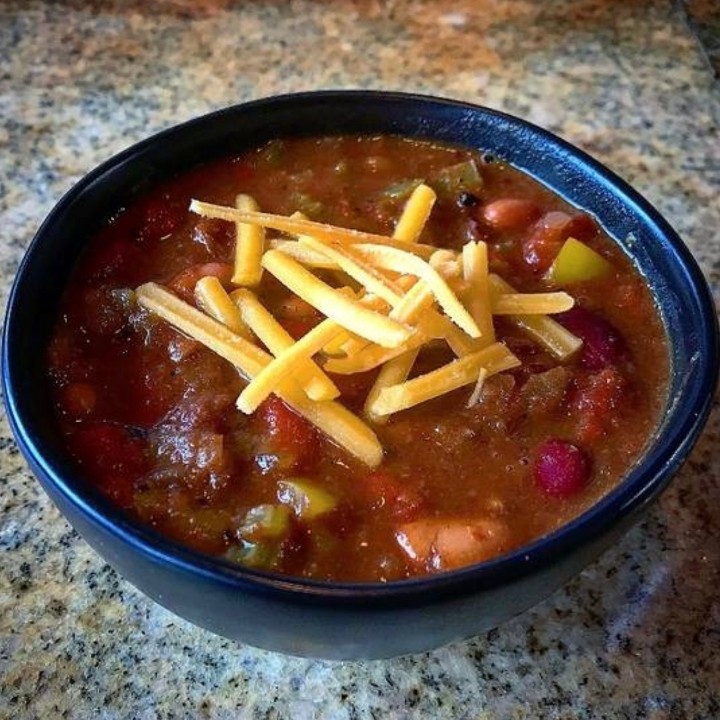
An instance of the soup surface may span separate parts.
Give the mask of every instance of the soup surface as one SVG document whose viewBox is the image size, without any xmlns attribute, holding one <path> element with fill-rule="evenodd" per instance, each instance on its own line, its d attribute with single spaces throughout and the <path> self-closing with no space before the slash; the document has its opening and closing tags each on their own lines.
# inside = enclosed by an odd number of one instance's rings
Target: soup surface
<svg viewBox="0 0 720 720">
<path fill-rule="evenodd" d="M 60 427 L 83 475 L 125 510 L 164 535 L 206 553 L 221 555 L 244 565 L 297 576 L 348 581 L 388 581 L 450 569 L 501 554 L 549 532 L 581 513 L 620 481 L 639 456 L 657 424 L 665 398 L 668 362 L 663 329 L 648 289 L 625 256 L 591 219 L 528 177 L 494 159 L 469 150 L 392 137 L 345 137 L 275 141 L 258 149 L 193 169 L 159 186 L 118 213 L 88 246 L 66 290 L 48 353 L 48 370 Z M 511 315 L 493 315 L 495 337 L 520 361 L 517 366 L 381 418 L 363 419 L 382 445 L 382 461 L 372 467 L 333 441 L 273 393 L 250 415 L 237 410 L 236 401 L 247 382 L 229 361 L 138 303 L 137 287 L 155 281 L 194 307 L 197 280 L 213 276 L 232 294 L 237 225 L 189 211 L 191 198 L 235 208 L 238 193 L 250 194 L 263 212 L 288 215 L 300 210 L 308 219 L 391 237 L 411 193 L 423 182 L 438 196 L 418 241 L 452 251 L 450 265 L 468 242 L 486 243 L 490 271 L 522 293 L 568 292 L 575 306 L 552 317 L 583 343 L 577 351 L 561 359 Z M 294 339 L 304 336 L 325 318 L 266 270 L 253 292 Z M 341 392 L 337 401 L 360 417 L 379 369 L 351 374 L 331 374 L 327 353 L 313 356 Z M 423 345 L 409 371 L 411 379 L 448 364 L 457 357 L 447 342 L 437 338 Z M 359 287 L 340 270 L 310 268 L 311 272 L 333 287 Z M 447 281 L 462 301 L 471 290 L 450 272 Z M 572 237 L 581 251 L 557 258 Z M 384 277 L 397 282 L 402 274 L 386 271 Z M 282 236 L 268 229 L 266 243 Z"/>
</svg>

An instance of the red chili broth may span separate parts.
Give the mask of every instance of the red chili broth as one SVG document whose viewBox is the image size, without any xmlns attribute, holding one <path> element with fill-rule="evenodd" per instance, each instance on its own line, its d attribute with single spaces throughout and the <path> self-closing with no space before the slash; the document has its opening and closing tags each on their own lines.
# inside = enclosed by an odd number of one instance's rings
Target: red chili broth
<svg viewBox="0 0 720 720">
<path fill-rule="evenodd" d="M 65 292 L 47 359 L 59 425 L 84 477 L 124 509 L 159 532 L 196 549 L 288 575 L 351 581 L 389 581 L 455 567 L 508 551 L 549 532 L 583 512 L 622 480 L 652 436 L 665 401 L 668 363 L 664 331 L 649 289 L 623 252 L 590 219 L 532 179 L 475 151 L 392 137 L 345 137 L 278 141 L 240 156 L 211 162 L 168 181 L 119 212 L 89 244 Z M 312 219 L 390 235 L 407 197 L 387 190 L 415 178 L 439 189 L 439 198 L 420 241 L 459 251 L 468 240 L 488 241 L 491 269 L 523 292 L 548 291 L 543 274 L 569 234 L 588 244 L 613 264 L 610 276 L 567 287 L 581 310 L 563 322 L 599 336 L 599 357 L 581 354 L 562 365 L 505 320 L 496 317 L 497 334 L 523 362 L 520 368 L 488 379 L 478 406 L 465 408 L 471 386 L 394 415 L 386 425 L 373 426 L 386 452 L 381 467 L 371 471 L 323 436 L 273 396 L 250 418 L 234 408 L 244 383 L 229 363 L 138 307 L 129 291 L 148 280 L 163 283 L 191 302 L 194 282 L 205 274 L 217 274 L 227 286 L 234 252 L 234 226 L 189 213 L 190 198 L 233 206 L 237 193 L 251 193 L 264 211 L 288 214 L 300 209 Z M 265 541 L 237 533 L 248 510 L 262 504 L 280 505 L 278 482 L 300 476 L 336 499 L 335 508 L 310 521 L 289 512 L 282 540 Z M 435 546 L 422 557 L 411 558 L 402 529 L 418 521 L 472 526 L 471 537 L 484 536 L 475 549 L 444 555 Z M 538 465 L 544 443 L 557 440 L 578 449 L 589 477 L 559 493 L 544 485 Z M 316 312 L 288 316 L 286 290 L 265 272 L 259 297 L 297 338 L 322 319 Z M 481 171 L 481 188 L 442 190 L 442 169 L 472 159 Z M 333 377 L 342 391 L 341 401 L 358 413 L 376 374 Z M 499 229 L 488 221 L 487 205 L 502 198 L 524 199 L 527 203 Z M 422 352 L 413 374 L 436 368 L 454 357 L 444 346 Z M 553 211 L 571 216 L 563 232 L 542 231 L 543 218 Z"/>
</svg>

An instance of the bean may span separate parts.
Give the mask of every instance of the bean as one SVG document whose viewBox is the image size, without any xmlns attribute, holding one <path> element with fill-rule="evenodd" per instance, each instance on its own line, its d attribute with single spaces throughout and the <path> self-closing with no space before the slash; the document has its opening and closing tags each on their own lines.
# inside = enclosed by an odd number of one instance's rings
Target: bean
<svg viewBox="0 0 720 720">
<path fill-rule="evenodd" d="M 571 332 L 583 340 L 583 345 L 580 361 L 583 367 L 595 371 L 617 365 L 627 353 L 627 349 L 622 337 L 612 324 L 597 314 L 577 305 L 570 310 L 555 316 L 558 321 Z"/>
<path fill-rule="evenodd" d="M 501 232 L 516 232 L 524 229 L 540 215 L 539 209 L 535 203 L 524 199 L 512 198 L 502 198 L 491 202 L 484 207 L 482 213 L 484 220 L 494 229 Z"/>
<path fill-rule="evenodd" d="M 534 466 L 534 477 L 536 485 L 545 493 L 554 497 L 567 498 L 578 493 L 587 485 L 590 474 L 590 462 L 585 452 L 569 441 L 558 439 L 551 439 L 543 443 L 539 448 L 536 455 Z"/>
</svg>

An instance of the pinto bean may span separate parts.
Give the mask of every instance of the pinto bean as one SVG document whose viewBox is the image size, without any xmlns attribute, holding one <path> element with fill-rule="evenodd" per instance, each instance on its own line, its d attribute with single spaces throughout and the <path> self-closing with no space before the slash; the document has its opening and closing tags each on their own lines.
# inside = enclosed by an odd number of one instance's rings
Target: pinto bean
<svg viewBox="0 0 720 720">
<path fill-rule="evenodd" d="M 538 218 L 540 211 L 537 205 L 531 201 L 518 198 L 502 198 L 493 201 L 484 206 L 482 213 L 483 219 L 494 229 L 500 232 L 514 232 L 521 231 Z"/>
</svg>

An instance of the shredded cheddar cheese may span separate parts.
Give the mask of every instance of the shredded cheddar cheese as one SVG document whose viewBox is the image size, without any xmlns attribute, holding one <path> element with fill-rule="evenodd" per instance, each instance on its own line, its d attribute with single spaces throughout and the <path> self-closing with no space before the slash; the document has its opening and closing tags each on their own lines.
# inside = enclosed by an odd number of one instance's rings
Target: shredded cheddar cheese
<svg viewBox="0 0 720 720">
<path fill-rule="evenodd" d="M 475 338 L 480 336 L 481 332 L 468 311 L 435 268 L 421 258 L 403 250 L 382 245 L 358 244 L 355 249 L 370 259 L 377 267 L 396 272 L 412 273 L 427 283 L 438 302 L 450 319 L 454 322 L 471 337 Z"/>
<path fill-rule="evenodd" d="M 369 407 L 370 412 L 380 415 L 385 415 L 403 410 L 476 381 L 482 368 L 488 376 L 520 365 L 520 361 L 501 343 L 496 343 L 465 357 L 459 358 L 440 368 L 402 383 L 383 388 L 379 393 L 377 399 Z"/>
<path fill-rule="evenodd" d="M 516 326 L 542 345 L 555 357 L 559 360 L 566 360 L 579 351 L 582 346 L 582 341 L 553 319 L 545 315 L 514 314 L 509 316 L 509 320 Z M 493 296 L 496 298 L 503 294 L 514 293 L 512 286 L 495 274 L 490 274 L 489 279 Z"/>
<path fill-rule="evenodd" d="M 338 244 L 318 240 L 309 236 L 301 236 L 300 242 L 334 261 L 339 268 L 359 283 L 369 292 L 381 298 L 393 306 L 400 302 L 400 296 L 401 290 L 391 279 L 384 275 L 362 257 L 352 252 L 351 247 L 347 249 Z"/>
<path fill-rule="evenodd" d="M 364 414 L 368 419 L 377 424 L 385 424 L 389 418 L 390 412 L 382 415 L 375 412 L 373 408 L 383 390 L 406 381 L 416 361 L 420 348 L 413 348 L 390 360 L 383 365 L 366 399 L 364 407 Z"/>
<path fill-rule="evenodd" d="M 321 323 L 299 340 L 289 345 L 283 350 L 277 354 L 276 359 L 264 367 L 242 392 L 237 401 L 237 406 L 243 413 L 250 414 L 255 411 L 262 401 L 266 399 L 283 379 L 293 373 L 295 367 L 310 362 L 310 358 L 320 351 L 324 345 L 337 335 L 340 328 L 333 320 L 327 319 Z"/>
<path fill-rule="evenodd" d="M 407 340 L 413 332 L 411 328 L 388 317 L 363 306 L 353 299 L 347 297 L 320 279 L 290 257 L 277 250 L 270 250 L 263 256 L 263 265 L 268 271 L 300 297 L 328 317 L 333 319 L 347 329 L 385 347 L 392 347 Z"/>
<path fill-rule="evenodd" d="M 565 312 L 574 306 L 574 299 L 565 292 L 553 292 L 551 293 L 535 293 L 531 294 L 511 293 L 499 294 L 492 300 L 492 312 L 496 315 L 545 315 Z"/>
<path fill-rule="evenodd" d="M 274 356 L 278 357 L 295 345 L 293 338 L 261 303 L 254 293 L 246 289 L 238 289 L 230 295 L 244 321 Z M 316 364 L 308 359 L 298 363 L 293 372 L 295 376 L 302 384 L 310 398 L 316 400 L 325 400 L 337 398 L 340 393 L 336 386 Z M 341 331 L 336 326 L 336 332 Z"/>
<path fill-rule="evenodd" d="M 235 208 L 192 200 L 191 211 L 235 223 L 237 231 L 233 290 L 214 277 L 201 278 L 195 287 L 196 308 L 153 282 L 137 288 L 138 303 L 236 366 L 247 382 L 236 403 L 241 412 L 251 414 L 273 392 L 338 444 L 372 468 L 381 462 L 383 449 L 370 426 L 334 400 L 342 394 L 329 375 L 356 374 L 379 368 L 378 374 L 365 400 L 363 414 L 369 422 L 381 424 L 396 413 L 470 384 L 474 385 L 466 406 L 477 404 L 487 377 L 517 367 L 521 362 L 495 335 L 493 316 L 501 314 L 563 361 L 580 348 L 582 342 L 547 315 L 572 308 L 573 298 L 564 292 L 518 293 L 498 276 L 489 273 L 486 243 L 468 242 L 460 253 L 418 243 L 436 198 L 429 186 L 419 185 L 408 200 L 391 237 L 310 221 L 298 212 L 289 217 L 260 212 L 252 197 L 239 194 Z M 260 283 L 265 270 L 292 293 L 287 303 L 306 303 L 325 317 L 296 341 L 249 287 Z M 417 357 L 427 345 L 445 342 L 457 357 L 439 368 L 410 379 Z M 266 228 L 294 236 L 265 239 Z M 254 343 L 255 336 L 270 353 Z"/>
<path fill-rule="evenodd" d="M 376 244 L 399 248 L 428 259 L 436 249 L 432 246 L 408 242 L 380 235 L 325 224 L 299 218 L 292 218 L 279 215 L 241 210 L 193 200 L 190 206 L 190 210 L 202 216 L 236 222 L 253 224 L 294 235 L 306 235 L 325 240 L 352 244 L 361 243 Z"/>
<path fill-rule="evenodd" d="M 195 298 L 199 307 L 209 315 L 225 325 L 234 332 L 248 340 L 251 338 L 251 334 L 238 309 L 233 302 L 217 277 L 213 276 L 207 276 L 200 279 L 195 285 Z"/>
<path fill-rule="evenodd" d="M 232 280 L 236 285 L 254 286 L 260 283 L 262 275 L 262 269 L 261 260 L 264 249 L 265 239 L 265 230 L 260 226 L 240 222 L 236 222 L 236 246 L 234 270 Z M 257 211 L 259 208 L 256 201 L 250 196 L 241 194 L 236 197 L 236 209 L 240 211 Z"/>
<path fill-rule="evenodd" d="M 406 204 L 394 230 L 393 237 L 408 243 L 412 243 L 417 241 L 429 217 L 437 196 L 434 190 L 424 183 L 415 188 Z"/>
<path fill-rule="evenodd" d="M 491 299 L 488 276 L 488 264 L 487 245 L 483 242 L 468 242 L 463 248 L 462 255 L 463 277 L 468 285 L 468 293 L 469 297 L 468 306 L 471 313 L 479 328 L 486 343 L 494 342 L 494 331 L 492 315 Z"/>
<path fill-rule="evenodd" d="M 250 379 L 255 376 L 271 361 L 271 357 L 263 350 L 231 331 L 222 324 L 183 301 L 164 288 L 154 283 L 147 283 L 137 288 L 137 298 L 140 305 L 159 316 L 190 337 L 200 342 L 237 367 L 245 378 Z M 311 401 L 294 379 L 287 379 L 276 388 L 275 392 L 294 409 L 341 446 L 371 467 L 377 466 L 382 458 L 383 450 L 374 432 L 356 416 L 336 401 Z"/>
</svg>

